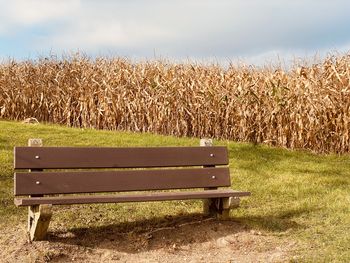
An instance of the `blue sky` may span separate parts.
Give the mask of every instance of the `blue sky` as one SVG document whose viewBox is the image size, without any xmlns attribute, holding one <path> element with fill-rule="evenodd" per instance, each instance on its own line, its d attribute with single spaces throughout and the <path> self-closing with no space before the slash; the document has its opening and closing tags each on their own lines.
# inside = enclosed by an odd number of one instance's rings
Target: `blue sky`
<svg viewBox="0 0 350 263">
<path fill-rule="evenodd" d="M 262 64 L 268 61 L 275 61 L 278 57 L 286 61 L 299 57 L 325 56 L 329 52 L 350 52 L 350 0 L 296 0 L 292 1 L 282 0 L 233 0 L 229 1 L 191 0 L 163 0 L 95 1 L 63 0 L 51 1 L 36 0 L 6 1 L 0 0 L 0 59 L 34 59 L 40 56 L 68 54 L 79 51 L 91 56 L 121 56 L 133 59 L 168 58 L 174 60 L 223 61 L 243 61 L 247 63 Z"/>
</svg>

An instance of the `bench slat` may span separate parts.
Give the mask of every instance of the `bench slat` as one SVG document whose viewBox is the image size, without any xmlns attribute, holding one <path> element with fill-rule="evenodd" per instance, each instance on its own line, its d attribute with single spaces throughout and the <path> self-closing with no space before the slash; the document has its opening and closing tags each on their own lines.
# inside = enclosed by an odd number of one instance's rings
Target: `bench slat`
<svg viewBox="0 0 350 263">
<path fill-rule="evenodd" d="M 109 171 L 61 172 L 31 172 L 15 173 L 15 195 L 55 194 L 112 192 L 127 191 L 152 190 L 179 189 L 230 186 L 230 180 L 229 169 L 226 167 L 218 168 L 197 168 L 175 169 L 168 169 L 128 170 Z"/>
<path fill-rule="evenodd" d="M 15 147 L 14 154 L 14 169 L 50 169 L 89 168 L 133 168 L 189 166 L 216 165 L 224 165 L 228 164 L 228 155 L 226 147 L 216 146 L 211 147 L 149 147 L 127 148 L 113 148 L 105 147 L 101 148 L 95 147 Z"/>
<path fill-rule="evenodd" d="M 226 190 L 218 190 L 196 191 L 168 192 L 145 193 L 139 194 L 106 195 L 69 196 L 57 197 L 43 197 L 21 198 L 15 198 L 15 206 L 24 206 L 45 204 L 60 205 L 82 204 L 101 203 L 111 203 L 134 202 L 160 201 L 175 200 L 198 199 L 212 198 L 233 197 L 238 197 L 249 196 L 250 192 L 235 191 L 230 189 Z"/>
</svg>

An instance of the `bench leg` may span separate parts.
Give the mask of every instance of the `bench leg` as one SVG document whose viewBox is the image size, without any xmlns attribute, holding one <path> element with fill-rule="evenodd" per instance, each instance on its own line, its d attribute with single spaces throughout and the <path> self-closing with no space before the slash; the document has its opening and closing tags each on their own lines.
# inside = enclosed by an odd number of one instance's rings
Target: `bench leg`
<svg viewBox="0 0 350 263">
<path fill-rule="evenodd" d="M 209 215 L 211 216 L 216 214 L 216 209 L 214 203 L 215 205 L 215 199 L 204 199 L 203 202 L 203 212 L 205 215 Z"/>
<path fill-rule="evenodd" d="M 221 199 L 219 198 L 212 198 L 210 199 L 204 199 L 203 202 L 203 212 L 205 215 L 214 216 L 216 217 L 218 213 L 221 209 L 220 208 L 220 203 Z"/>
<path fill-rule="evenodd" d="M 229 197 L 225 198 L 218 198 L 208 199 L 204 200 L 203 205 L 204 214 L 214 216 L 221 220 L 225 220 L 229 219 L 229 215 L 230 209 L 236 208 L 239 206 L 240 200 L 238 197 Z"/>
<path fill-rule="evenodd" d="M 28 230 L 30 237 L 30 241 L 42 240 L 45 238 L 52 214 L 52 205 L 37 205 L 33 206 L 30 206 L 28 210 Z"/>
<path fill-rule="evenodd" d="M 226 198 L 220 198 L 217 215 L 217 218 L 223 220 L 228 220 L 229 218 L 229 213 L 231 209 L 239 207 L 240 199 L 237 197 L 230 197 Z"/>
</svg>

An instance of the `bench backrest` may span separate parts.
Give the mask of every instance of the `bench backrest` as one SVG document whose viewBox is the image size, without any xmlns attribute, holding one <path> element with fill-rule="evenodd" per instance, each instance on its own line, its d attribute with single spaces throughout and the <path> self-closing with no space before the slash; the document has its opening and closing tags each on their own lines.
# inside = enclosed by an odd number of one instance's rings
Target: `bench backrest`
<svg viewBox="0 0 350 263">
<path fill-rule="evenodd" d="M 15 147 L 14 154 L 14 169 L 31 169 L 31 172 L 15 172 L 15 195 L 59 194 L 128 191 L 177 189 L 194 188 L 202 188 L 230 186 L 230 179 L 228 167 L 215 167 L 216 165 L 228 165 L 228 155 L 226 147 L 214 146 L 210 147 L 159 147 L 137 148 L 108 148 L 86 147 Z M 139 168 L 137 169 L 118 169 L 120 168 Z M 94 171 L 86 171 L 94 167 Z M 114 168 L 108 170 L 104 168 Z"/>
</svg>

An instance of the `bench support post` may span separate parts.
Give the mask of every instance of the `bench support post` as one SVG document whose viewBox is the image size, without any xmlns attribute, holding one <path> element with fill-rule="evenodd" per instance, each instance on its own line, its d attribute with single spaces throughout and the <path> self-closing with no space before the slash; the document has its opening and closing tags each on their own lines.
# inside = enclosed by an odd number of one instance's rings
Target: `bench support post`
<svg viewBox="0 0 350 263">
<path fill-rule="evenodd" d="M 42 240 L 45 238 L 52 215 L 52 205 L 37 205 L 28 207 L 28 230 L 31 241 L 38 240 Z M 28 146 L 33 147 L 42 147 L 43 145 L 42 139 L 28 139 Z M 30 172 L 34 171 L 36 172 L 43 171 L 40 169 L 31 169 Z M 37 196 L 43 196 L 41 195 L 34 195 Z"/>
<path fill-rule="evenodd" d="M 205 215 L 214 216 L 216 217 L 217 215 L 217 204 L 216 199 L 212 198 L 213 199 L 207 199 L 203 200 L 203 211 Z"/>
<path fill-rule="evenodd" d="M 239 207 L 240 199 L 239 197 L 227 197 L 223 198 L 217 198 L 209 199 L 208 204 L 208 210 L 204 211 L 208 214 L 217 218 L 221 220 L 228 220 L 229 218 L 229 214 L 231 209 Z"/>
<path fill-rule="evenodd" d="M 220 198 L 217 207 L 217 218 L 223 220 L 228 220 L 229 218 L 229 214 L 231 209 L 239 207 L 240 200 L 239 197 L 230 197 L 226 198 Z"/>
<path fill-rule="evenodd" d="M 203 210 L 204 214 L 212 216 L 214 216 L 219 219 L 224 220 L 225 220 L 229 219 L 229 215 L 230 209 L 239 207 L 240 200 L 239 197 L 228 197 L 226 198 L 217 198 L 207 199 L 203 200 Z M 200 142 L 200 146 L 213 146 L 213 143 L 211 139 L 201 139 Z M 216 189 L 218 188 L 206 188 L 206 190 Z"/>
<path fill-rule="evenodd" d="M 30 241 L 42 240 L 45 238 L 52 214 L 52 205 L 37 205 L 33 206 L 30 206 L 28 210 L 28 230 L 30 237 Z"/>
<path fill-rule="evenodd" d="M 215 209 L 213 206 L 214 200 L 215 199 L 204 199 L 203 202 L 203 212 L 205 215 L 209 215 L 211 216 L 216 214 Z M 212 139 L 200 139 L 200 146 L 206 147 L 210 147 L 214 145 L 213 144 Z M 211 190 L 218 189 L 215 187 L 211 187 L 213 188 L 206 188 L 203 190 Z M 212 166 L 203 166 L 206 167 L 214 167 Z"/>
</svg>

